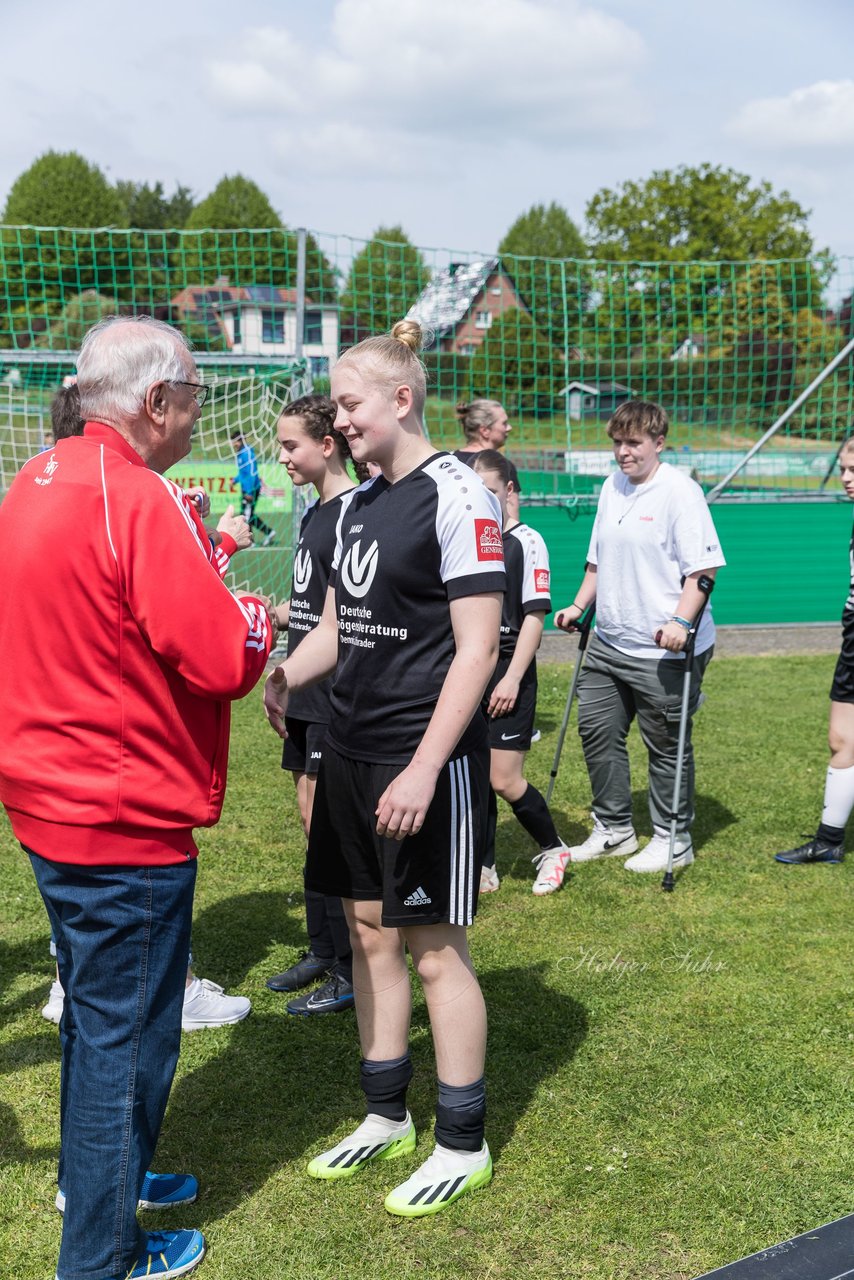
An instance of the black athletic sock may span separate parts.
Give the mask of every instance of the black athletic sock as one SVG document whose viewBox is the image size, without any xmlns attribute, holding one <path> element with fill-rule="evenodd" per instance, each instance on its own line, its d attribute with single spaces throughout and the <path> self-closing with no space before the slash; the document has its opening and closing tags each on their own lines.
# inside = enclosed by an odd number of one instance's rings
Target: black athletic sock
<svg viewBox="0 0 854 1280">
<path fill-rule="evenodd" d="M 496 864 L 496 852 L 495 847 L 497 824 L 497 798 L 491 785 L 489 789 L 486 825 L 486 835 L 484 843 L 484 849 L 482 867 L 494 868 Z"/>
<path fill-rule="evenodd" d="M 835 846 L 843 845 L 845 833 L 844 828 L 839 828 L 820 823 L 816 833 L 816 838 Z"/>
<path fill-rule="evenodd" d="M 336 955 L 333 933 L 330 926 L 326 896 L 316 891 L 305 889 L 305 906 L 306 922 L 310 951 L 320 959 L 332 961 Z"/>
<path fill-rule="evenodd" d="M 466 1086 L 451 1086 L 439 1081 L 438 1085 L 439 1095 L 436 1109 L 435 1140 L 444 1147 L 470 1152 L 480 1151 L 483 1145 L 486 1110 L 485 1080 L 482 1078 Z"/>
<path fill-rule="evenodd" d="M 332 943 L 336 962 L 334 970 L 352 984 L 352 953 L 349 929 L 340 897 L 326 896 L 325 901 L 327 926 Z"/>
<path fill-rule="evenodd" d="M 406 1092 L 413 1073 L 411 1061 L 408 1053 L 402 1057 L 391 1060 L 374 1061 L 362 1059 L 360 1069 L 360 1083 L 366 1098 L 368 1112 L 380 1115 L 392 1121 L 404 1121 L 406 1114 Z"/>
<path fill-rule="evenodd" d="M 561 842 L 549 810 L 544 798 L 538 790 L 529 783 L 524 793 L 518 800 L 510 802 L 510 806 L 516 818 L 542 850 L 556 848 Z"/>
</svg>

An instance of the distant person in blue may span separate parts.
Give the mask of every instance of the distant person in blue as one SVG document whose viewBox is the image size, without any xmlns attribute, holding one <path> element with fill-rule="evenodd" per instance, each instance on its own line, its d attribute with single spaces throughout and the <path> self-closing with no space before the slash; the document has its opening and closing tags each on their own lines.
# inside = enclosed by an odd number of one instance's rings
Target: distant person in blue
<svg viewBox="0 0 854 1280">
<path fill-rule="evenodd" d="M 238 469 L 237 475 L 232 478 L 232 482 L 240 485 L 242 495 L 241 502 L 243 515 L 252 529 L 257 529 L 264 535 L 262 545 L 267 546 L 275 540 L 275 531 L 255 514 L 255 507 L 261 493 L 261 481 L 254 449 L 247 443 L 240 432 L 234 432 L 231 437 L 231 442 L 235 450 Z"/>
</svg>

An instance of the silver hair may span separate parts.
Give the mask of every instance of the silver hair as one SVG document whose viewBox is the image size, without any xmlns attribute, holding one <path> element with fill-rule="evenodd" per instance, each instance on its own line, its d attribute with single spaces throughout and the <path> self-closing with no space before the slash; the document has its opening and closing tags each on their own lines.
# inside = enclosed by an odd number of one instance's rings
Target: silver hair
<svg viewBox="0 0 854 1280">
<path fill-rule="evenodd" d="M 111 316 L 93 326 L 85 335 L 77 360 L 77 383 L 80 394 L 81 416 L 86 420 L 94 419 L 110 423 L 134 418 L 142 406 L 148 387 L 157 382 L 178 382 L 186 380 L 192 359 L 191 349 L 184 335 L 175 328 L 150 316 L 141 315 L 133 317 Z"/>
</svg>

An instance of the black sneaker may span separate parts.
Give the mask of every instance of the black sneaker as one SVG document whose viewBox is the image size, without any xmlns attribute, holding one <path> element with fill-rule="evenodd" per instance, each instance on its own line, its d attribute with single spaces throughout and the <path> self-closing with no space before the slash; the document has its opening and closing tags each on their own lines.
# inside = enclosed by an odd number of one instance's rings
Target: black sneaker
<svg viewBox="0 0 854 1280">
<path fill-rule="evenodd" d="M 794 849 L 775 854 L 775 861 L 788 864 L 815 863 L 830 863 L 837 864 L 842 862 L 844 858 L 844 845 L 835 845 L 817 836 L 802 845 Z"/>
<path fill-rule="evenodd" d="M 299 960 L 287 970 L 270 978 L 266 982 L 267 987 L 276 992 L 293 992 L 310 985 L 329 974 L 335 962 L 333 958 L 320 958 L 310 950 L 303 953 Z"/>
<path fill-rule="evenodd" d="M 339 974 L 332 974 L 328 981 L 315 990 L 288 1003 L 287 1012 L 294 1015 L 306 1015 L 345 1011 L 354 1007 L 354 993 L 352 984 Z"/>
</svg>

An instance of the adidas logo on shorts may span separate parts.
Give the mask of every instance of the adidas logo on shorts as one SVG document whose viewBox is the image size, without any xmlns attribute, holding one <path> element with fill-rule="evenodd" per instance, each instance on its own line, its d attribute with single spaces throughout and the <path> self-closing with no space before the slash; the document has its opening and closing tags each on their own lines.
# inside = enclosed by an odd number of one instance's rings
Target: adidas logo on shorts
<svg viewBox="0 0 854 1280">
<path fill-rule="evenodd" d="M 408 897 L 404 901 L 404 905 L 412 907 L 419 907 L 425 905 L 432 904 L 432 899 L 424 893 L 423 888 L 419 887 Z"/>
</svg>

